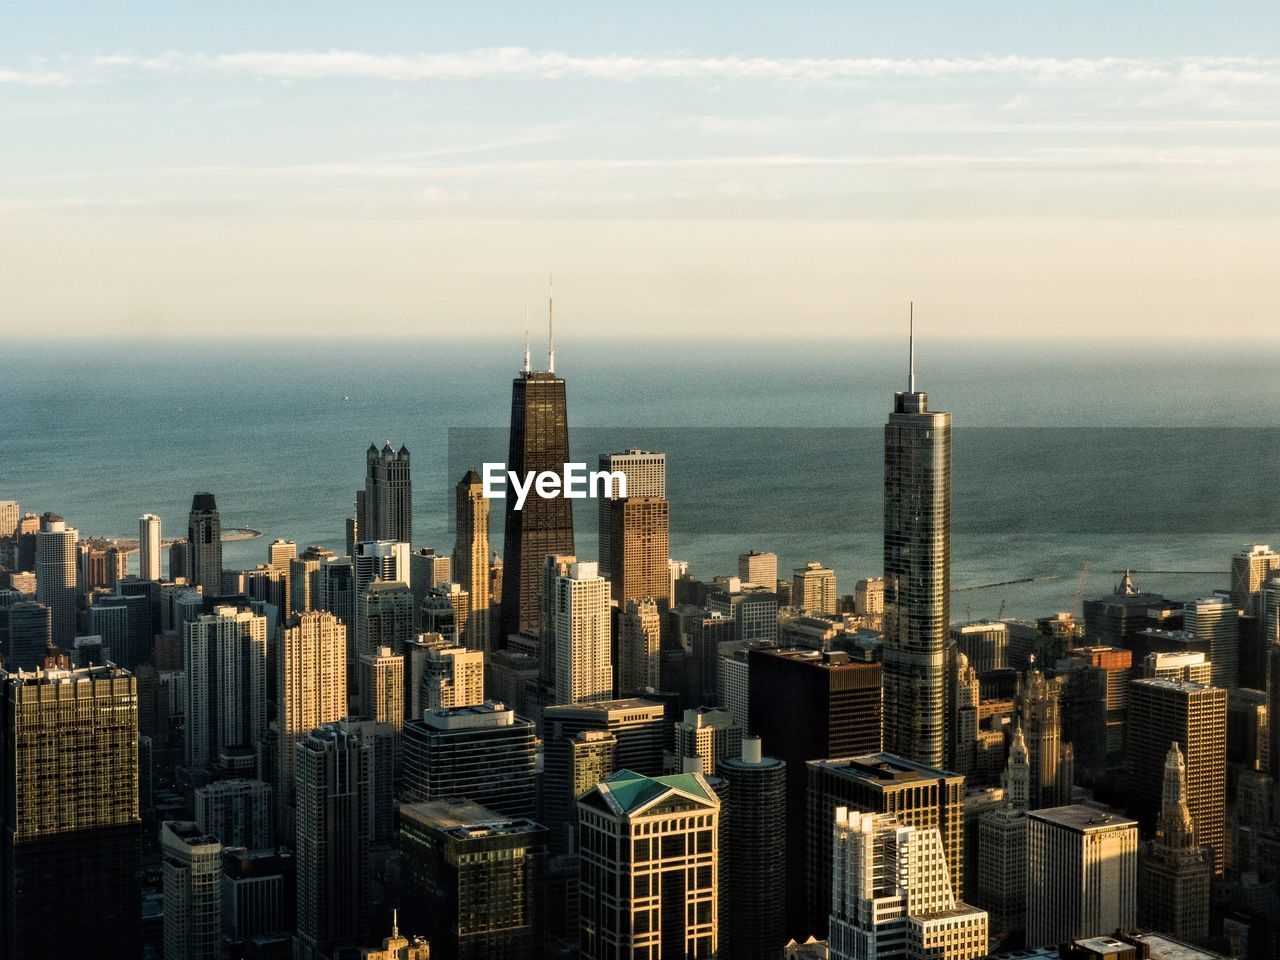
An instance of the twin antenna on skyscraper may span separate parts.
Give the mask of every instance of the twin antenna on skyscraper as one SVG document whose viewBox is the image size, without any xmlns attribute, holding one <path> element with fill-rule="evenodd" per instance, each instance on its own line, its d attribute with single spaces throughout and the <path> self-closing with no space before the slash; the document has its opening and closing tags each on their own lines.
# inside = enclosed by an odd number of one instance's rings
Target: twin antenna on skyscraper
<svg viewBox="0 0 1280 960">
<path fill-rule="evenodd" d="M 555 370 L 554 325 L 554 296 L 553 277 L 549 275 L 548 320 L 548 372 L 554 374 Z M 523 371 L 527 373 L 531 372 L 531 359 L 529 339 L 529 312 L 528 303 L 526 303 L 524 323 L 524 358 Z"/>
</svg>

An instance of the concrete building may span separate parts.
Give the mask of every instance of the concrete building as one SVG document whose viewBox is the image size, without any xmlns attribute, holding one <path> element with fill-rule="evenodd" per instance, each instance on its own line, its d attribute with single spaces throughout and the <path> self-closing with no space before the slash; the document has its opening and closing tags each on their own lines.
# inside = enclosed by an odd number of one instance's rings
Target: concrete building
<svg viewBox="0 0 1280 960">
<path fill-rule="evenodd" d="M 699 772 L 709 776 L 715 775 L 722 760 L 741 756 L 744 730 L 733 723 L 731 715 L 726 711 L 714 708 L 701 707 L 684 711 L 683 720 L 674 725 L 675 761 L 676 769 L 672 772 Z"/>
<path fill-rule="evenodd" d="M 421 608 L 428 596 L 440 585 L 454 580 L 452 559 L 450 555 L 439 553 L 433 548 L 418 548 L 409 555 L 409 584 L 414 596 L 414 608 L 415 626 L 422 630 L 421 615 Z M 466 571 L 460 571 L 461 578 Z"/>
<path fill-rule="evenodd" d="M 55 646 L 69 649 L 77 632 L 77 557 L 78 531 L 68 526 L 63 518 L 55 514 L 45 513 L 40 519 L 40 526 L 35 535 L 36 600 L 50 609 L 52 641 Z"/>
<path fill-rule="evenodd" d="M 753 551 L 738 556 L 738 578 L 745 585 L 761 587 L 771 591 L 777 589 L 778 575 L 778 558 L 776 553 Z"/>
<path fill-rule="evenodd" d="M 292 807 L 294 800 L 296 751 L 294 745 L 313 729 L 341 720 L 348 715 L 347 686 L 347 627 L 330 612 L 317 611 L 301 614 L 283 632 L 277 647 L 277 714 L 276 719 L 278 768 L 277 781 L 278 799 L 283 808 Z"/>
<path fill-rule="evenodd" d="M 154 514 L 144 514 L 139 520 L 139 577 L 145 580 L 157 581 L 161 579 L 162 526 L 160 517 Z"/>
<path fill-rule="evenodd" d="M 387 723 L 398 737 L 403 729 L 405 718 L 405 705 L 404 658 L 393 653 L 389 646 L 380 646 L 361 658 L 359 666 L 360 672 L 361 709 L 363 715 L 379 723 Z"/>
<path fill-rule="evenodd" d="M 682 774 L 651 778 L 621 769 L 579 799 L 580 863 L 580 955 L 583 960 L 605 960 L 619 956 L 622 948 L 633 955 L 678 956 L 691 960 L 712 960 L 718 956 L 719 798 L 700 774 Z M 619 898 L 609 891 L 635 890 L 631 898 Z"/>
<path fill-rule="evenodd" d="M 1154 652 L 1147 655 L 1142 664 L 1142 678 L 1162 678 L 1178 680 L 1186 680 L 1207 685 L 1212 683 L 1213 666 L 1203 652 Z"/>
<path fill-rule="evenodd" d="M 1161 809 L 1154 838 L 1142 845 L 1139 864 L 1138 922 L 1145 927 L 1194 943 L 1207 941 L 1210 931 L 1210 897 L 1213 872 L 1212 860 L 1197 840 L 1194 820 L 1187 802 L 1187 767 L 1178 745 L 1175 741 L 1170 747 L 1165 765 Z"/>
<path fill-rule="evenodd" d="M 659 689 L 660 642 L 661 638 L 661 612 L 655 600 L 646 598 L 628 600 L 618 615 L 618 648 L 616 685 L 620 692 L 635 693 Z"/>
<path fill-rule="evenodd" d="M 762 640 L 776 642 L 778 635 L 778 597 L 775 591 L 743 586 L 736 578 L 731 578 L 722 589 L 709 592 L 706 601 L 707 610 L 712 614 L 731 619 L 735 625 L 733 639 L 739 641 Z"/>
<path fill-rule="evenodd" d="M 194 822 L 168 821 L 161 824 L 160 839 L 163 876 L 164 960 L 218 960 L 222 955 L 221 846 L 218 837 L 204 833 Z"/>
<path fill-rule="evenodd" d="M 225 747 L 254 747 L 266 734 L 267 617 L 233 606 L 219 606 L 213 612 L 183 624 L 183 650 L 185 690 L 185 761 L 188 766 L 203 766 L 212 763 Z"/>
<path fill-rule="evenodd" d="M 483 652 L 465 647 L 440 644 L 426 648 L 423 655 L 421 685 L 422 691 L 422 711 L 431 711 L 476 706 L 485 702 L 485 685 L 484 678 L 485 656 Z M 412 718 L 419 718 L 421 711 L 415 711 Z"/>
<path fill-rule="evenodd" d="M 1136 921 L 1138 840 L 1137 822 L 1099 805 L 1076 805 L 1038 810 L 1028 814 L 1027 859 L 1028 890 L 1036 893 L 1027 899 L 1026 943 L 1029 948 L 1051 945 L 1070 940 L 1107 935 L 1119 929 L 1132 928 Z"/>
<path fill-rule="evenodd" d="M 275 833 L 273 829 L 274 814 L 272 786 L 259 779 L 234 778 L 217 780 L 196 789 L 194 793 L 195 824 L 201 834 L 214 836 L 223 847 L 244 847 L 254 851 L 274 846 Z"/>
<path fill-rule="evenodd" d="M 587 703 L 612 699 L 613 679 L 609 606 L 609 582 L 599 575 L 597 565 L 589 562 L 573 562 L 567 574 L 556 577 L 552 593 L 556 667 L 555 678 L 555 701 L 560 704 Z"/>
<path fill-rule="evenodd" d="M 638 698 L 627 698 L 577 705 L 555 705 L 547 707 L 543 714 L 543 731 L 545 741 L 563 738 L 571 739 L 584 730 L 606 731 L 616 738 L 616 769 L 627 769 L 649 776 L 659 776 L 664 770 L 663 754 L 671 738 L 671 726 L 667 720 L 663 704 Z"/>
<path fill-rule="evenodd" d="M 489 590 L 490 561 L 489 522 L 489 500 L 484 496 L 482 479 L 472 468 L 457 484 L 455 502 L 455 520 L 456 534 L 452 565 L 453 575 L 468 595 L 468 616 L 462 642 L 468 648 L 483 652 L 490 651 L 492 628 L 489 615 L 492 603 Z"/>
<path fill-rule="evenodd" d="M 1030 758 L 1020 726 L 1016 727 L 1002 784 L 1004 795 L 1000 806 L 980 814 L 978 825 L 978 864 L 970 864 L 971 871 L 976 866 L 978 877 L 976 903 L 989 912 L 989 928 L 991 936 L 998 941 L 1015 936 L 1025 929 L 1027 895 L 1027 816 L 1030 794 Z"/>
<path fill-rule="evenodd" d="M 382 646 L 394 650 L 402 650 L 415 634 L 413 615 L 413 597 L 410 588 L 402 582 L 373 581 L 357 597 L 355 645 L 349 652 L 354 663 Z"/>
<path fill-rule="evenodd" d="M 837 613 L 838 591 L 835 572 L 819 562 L 809 562 L 803 567 L 796 568 L 793 572 L 791 606 L 799 610 L 833 614 Z"/>
</svg>

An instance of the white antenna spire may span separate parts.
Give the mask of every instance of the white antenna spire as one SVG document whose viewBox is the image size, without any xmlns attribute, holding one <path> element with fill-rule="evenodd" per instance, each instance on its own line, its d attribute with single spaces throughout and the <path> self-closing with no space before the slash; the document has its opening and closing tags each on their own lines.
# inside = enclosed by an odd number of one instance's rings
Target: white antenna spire
<svg viewBox="0 0 1280 960">
<path fill-rule="evenodd" d="M 909 301 L 909 393 L 915 393 L 914 343 L 913 330 L 913 301 Z"/>
<path fill-rule="evenodd" d="M 393 915 L 392 938 L 399 938 L 398 927 L 398 909 L 393 907 Z"/>
<path fill-rule="evenodd" d="M 528 324 L 529 316 L 529 304 L 526 302 L 524 321 L 524 355 L 523 372 L 527 373 L 531 372 L 531 360 L 529 338 L 529 328 Z"/>
<path fill-rule="evenodd" d="M 549 275 L 549 294 L 548 305 L 549 315 L 548 319 L 549 323 L 548 356 L 548 372 L 554 374 L 555 370 L 554 325 L 554 300 L 553 277 Z"/>
</svg>

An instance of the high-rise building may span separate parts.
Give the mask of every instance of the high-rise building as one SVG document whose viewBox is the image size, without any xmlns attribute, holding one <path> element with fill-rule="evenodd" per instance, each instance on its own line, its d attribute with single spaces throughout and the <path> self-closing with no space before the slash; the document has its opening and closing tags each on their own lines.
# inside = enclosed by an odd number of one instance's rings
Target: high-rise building
<svg viewBox="0 0 1280 960">
<path fill-rule="evenodd" d="M 18 501 L 13 500 L 0 500 L 0 540 L 16 536 L 20 514 Z"/>
<path fill-rule="evenodd" d="M 352 556 L 354 568 L 354 588 L 357 596 L 366 591 L 372 583 L 379 580 L 400 583 L 408 586 L 410 582 L 410 551 L 408 542 L 388 540 L 365 540 L 355 544 L 355 552 Z"/>
<path fill-rule="evenodd" d="M 190 542 L 184 538 L 171 543 L 168 549 L 168 575 L 170 580 L 181 579 L 186 580 L 190 575 L 190 557 L 191 553 Z M 199 588 L 199 584 L 192 584 L 193 587 Z"/>
<path fill-rule="evenodd" d="M 663 755 L 672 735 L 663 704 L 637 698 L 627 698 L 585 704 L 548 706 L 543 713 L 543 730 L 545 740 L 571 739 L 584 730 L 604 730 L 616 737 L 615 769 L 627 769 L 649 776 L 659 776 L 663 771 Z"/>
<path fill-rule="evenodd" d="M 555 853 L 576 852 L 577 816 L 577 800 L 590 789 L 614 773 L 616 768 L 617 738 L 606 730 L 580 730 L 574 736 L 557 736 L 544 739 L 544 765 L 540 795 L 541 799 L 540 821 L 548 828 L 550 849 Z"/>
<path fill-rule="evenodd" d="M 1240 647 L 1240 630 L 1239 617 L 1234 599 L 1228 594 L 1219 593 L 1187 602 L 1184 611 L 1184 630 L 1208 643 L 1207 657 L 1212 667 L 1211 684 L 1228 690 L 1239 685 Z"/>
<path fill-rule="evenodd" d="M 404 794 L 412 803 L 457 796 L 466 797 L 511 817 L 532 817 L 535 812 L 535 732 L 533 724 L 519 718 L 502 704 L 490 701 L 480 705 L 430 711 L 404 725 L 403 744 Z"/>
<path fill-rule="evenodd" d="M 752 551 L 738 556 L 738 578 L 742 583 L 775 590 L 778 582 L 778 558 L 776 553 Z"/>
<path fill-rule="evenodd" d="M 482 651 L 442 644 L 425 648 L 422 664 L 420 710 L 413 712 L 411 719 L 419 719 L 422 712 L 481 705 L 485 699 L 484 669 L 485 661 Z"/>
<path fill-rule="evenodd" d="M 36 536 L 35 569 L 37 580 L 36 599 L 50 608 L 52 641 L 54 645 L 69 648 L 77 631 L 77 553 L 78 531 L 68 526 L 63 518 L 55 514 L 45 512 L 40 519 L 40 526 Z"/>
<path fill-rule="evenodd" d="M 606 576 L 611 586 L 612 600 L 621 607 L 631 600 L 652 599 L 663 611 L 670 606 L 669 537 L 669 503 L 665 498 L 629 496 L 611 501 L 602 500 L 600 510 L 610 521 L 611 570 Z"/>
<path fill-rule="evenodd" d="M 869 813 L 894 813 L 901 826 L 938 830 L 953 890 L 964 890 L 963 835 L 964 777 L 886 753 L 852 758 L 811 760 L 806 765 L 809 784 L 807 812 L 808 828 L 808 870 L 807 899 L 810 906 L 810 929 L 820 937 L 825 934 L 832 897 L 832 850 L 830 827 L 839 806 Z"/>
<path fill-rule="evenodd" d="M 580 955 L 583 960 L 604 960 L 618 956 L 619 946 L 625 944 L 630 955 L 708 960 L 717 956 L 719 872 L 718 846 L 720 799 L 700 774 L 679 774 L 648 779 L 624 768 L 587 792 L 578 802 L 580 849 Z M 620 897 L 611 891 L 634 890 L 632 897 Z"/>
<path fill-rule="evenodd" d="M 157 581 L 161 579 L 161 555 L 162 543 L 161 518 L 154 514 L 144 514 L 139 520 L 139 577 L 145 580 Z"/>
<path fill-rule="evenodd" d="M 294 858 L 287 848 L 280 847 L 270 850 L 254 851 L 241 847 L 225 849 L 223 855 L 223 923 L 228 940 L 240 950 L 251 937 L 273 936 L 281 939 L 286 946 L 295 925 L 296 892 L 294 888 Z"/>
<path fill-rule="evenodd" d="M 136 681 L 129 673 L 113 666 L 0 673 L 0 864 L 0 957 L 4 960 L 52 960 L 69 957 L 135 960 L 141 952 L 139 764 Z"/>
<path fill-rule="evenodd" d="M 372 749 L 365 739 L 339 723 L 316 728 L 293 746 L 296 752 L 296 811 L 297 927 L 294 956 L 298 960 L 327 960 L 337 948 L 362 946 L 368 937 L 370 896 L 370 819 L 368 809 L 372 768 Z"/>
<path fill-rule="evenodd" d="M 428 596 L 434 592 L 440 585 L 455 580 L 452 573 L 453 565 L 449 555 L 436 552 L 434 548 L 424 547 L 414 550 L 409 556 L 409 584 L 414 594 L 414 606 L 415 626 L 422 629 L 421 609 Z"/>
<path fill-rule="evenodd" d="M 192 821 L 165 821 L 161 826 L 160 837 L 163 877 L 164 960 L 218 960 L 222 955 L 221 845 L 218 837 L 207 834 Z"/>
<path fill-rule="evenodd" d="M 950 877 L 945 846 L 937 828 L 904 825 L 892 814 L 859 813 L 838 806 L 834 819 L 833 870 L 829 947 L 831 960 L 875 960 L 904 957 L 908 960 L 966 960 L 988 954 L 988 917 L 986 912 L 963 903 L 954 892 L 958 887 Z"/>
<path fill-rule="evenodd" d="M 1145 629 L 1170 629 L 1182 626 L 1182 604 L 1171 602 L 1159 594 L 1144 591 L 1133 581 L 1131 570 L 1124 570 L 1111 595 L 1083 601 L 1084 635 L 1091 644 L 1130 647 L 1134 637 Z"/>
<path fill-rule="evenodd" d="M 543 498 L 532 490 L 519 511 L 514 496 L 505 497 L 504 570 L 499 630 L 494 642 L 497 648 L 506 648 L 510 635 L 539 629 L 539 602 L 544 561 L 548 555 L 574 554 L 572 500 L 562 497 Z M 545 471 L 561 474 L 570 461 L 565 381 L 554 373 L 554 342 L 548 344 L 548 371 L 533 371 L 526 346 L 524 367 L 513 383 L 507 469 L 522 477 Z"/>
<path fill-rule="evenodd" d="M 351 652 L 355 661 L 368 655 L 375 649 L 385 646 L 395 650 L 403 649 L 415 634 L 413 619 L 413 597 L 410 588 L 402 582 L 374 580 L 357 597 L 356 626 L 356 642 Z"/>
<path fill-rule="evenodd" d="M 894 408 L 885 427 L 884 464 L 884 646 L 883 659 L 885 698 L 884 749 L 932 767 L 945 763 L 949 634 L 951 481 L 951 414 L 928 411 L 927 394 L 915 390 L 914 353 L 912 344 L 908 390 L 895 394 Z"/>
<path fill-rule="evenodd" d="M 733 723 L 732 716 L 726 711 L 714 708 L 700 707 L 684 711 L 683 720 L 674 725 L 675 757 L 676 772 L 700 772 L 707 776 L 715 776 L 722 760 L 741 756 L 743 731 Z"/>
<path fill-rule="evenodd" d="M 348 628 L 348 646 L 353 645 L 356 625 L 356 594 L 355 563 L 353 557 L 335 557 L 321 560 L 318 581 L 320 593 L 316 608 L 333 614 Z"/>
<path fill-rule="evenodd" d="M 706 607 L 710 613 L 732 619 L 735 624 L 734 641 L 778 641 L 778 595 L 773 590 L 745 587 L 735 578 L 731 578 L 723 589 L 709 592 L 706 599 Z"/>
<path fill-rule="evenodd" d="M 292 614 L 301 614 L 320 609 L 321 588 L 320 584 L 321 566 L 325 560 L 333 559 L 337 556 L 331 551 L 319 545 L 311 545 L 296 558 L 290 561 L 289 570 L 290 610 Z"/>
<path fill-rule="evenodd" d="M 1076 805 L 1038 810 L 1028 814 L 1027 853 L 1027 896 L 1026 946 L 1038 947 L 1096 936 L 1105 936 L 1134 926 L 1136 919 L 1138 840 L 1137 823 L 1101 805 Z"/>
<path fill-rule="evenodd" d="M 128 576 L 128 554 L 115 541 L 93 539 L 78 542 L 76 546 L 76 559 L 77 563 L 76 580 L 78 593 L 89 594 L 100 589 L 115 589 L 118 583 Z"/>
<path fill-rule="evenodd" d="M 883 577 L 872 577 L 859 580 L 855 585 L 854 600 L 854 613 L 859 616 L 870 618 L 876 625 L 883 620 L 885 591 Z"/>
<path fill-rule="evenodd" d="M 740 756 L 721 759 L 717 772 L 727 785 L 719 791 L 721 802 L 720 900 L 721 904 L 720 955 L 723 960 L 775 960 L 787 939 L 785 931 L 786 898 L 780 895 L 786 880 L 785 822 L 787 815 L 785 803 L 786 771 L 783 761 L 763 755 L 760 738 L 744 738 Z"/>
<path fill-rule="evenodd" d="M 222 606 L 183 625 L 183 648 L 185 692 L 185 763 L 190 766 L 208 765 L 227 747 L 254 747 L 266 733 L 267 617 L 232 606 Z"/>
<path fill-rule="evenodd" d="M 1147 678 L 1166 678 L 1178 680 L 1187 680 L 1207 685 L 1212 683 L 1213 666 L 1203 652 L 1154 652 L 1147 655 L 1142 664 L 1142 677 Z"/>
<path fill-rule="evenodd" d="M 552 595 L 553 608 L 550 612 L 554 626 L 556 668 L 554 693 L 557 704 L 594 702 L 611 699 L 613 695 L 613 677 L 609 604 L 609 582 L 599 575 L 596 563 L 579 561 L 571 564 L 567 573 L 556 578 Z"/>
<path fill-rule="evenodd" d="M 793 572 L 791 606 L 799 610 L 821 612 L 831 614 L 837 613 L 838 593 L 836 577 L 834 571 L 818 562 L 809 562 L 803 567 L 796 568 Z"/>
<path fill-rule="evenodd" d="M 616 679 L 618 691 L 625 693 L 636 693 L 659 689 L 660 642 L 661 638 L 661 615 L 658 605 L 653 599 L 628 600 L 618 615 L 618 649 Z"/>
<path fill-rule="evenodd" d="M 836 757 L 859 756 L 878 753 L 881 743 L 881 677 L 879 664 L 853 663 L 844 653 L 756 648 L 748 652 L 749 732 L 762 738 L 764 752 L 785 762 L 787 773 L 787 808 L 791 813 L 786 824 L 788 931 L 791 936 L 807 936 L 808 831 L 805 815 L 808 793 L 807 761 Z"/>
<path fill-rule="evenodd" d="M 526 817 L 513 818 L 466 798 L 456 797 L 428 802 L 405 804 L 400 808 L 405 922 L 428 935 L 435 960 L 538 960 L 545 956 L 542 940 L 542 904 L 546 866 L 546 830 Z"/>
<path fill-rule="evenodd" d="M 1005 622 L 994 620 L 980 620 L 975 622 L 953 625 L 950 629 L 951 639 L 958 653 L 964 653 L 976 672 L 981 673 L 1008 668 L 1009 629 Z"/>
<path fill-rule="evenodd" d="M 278 799 L 284 809 L 293 805 L 294 798 L 296 751 L 293 746 L 312 729 L 341 720 L 348 715 L 347 688 L 347 627 L 330 612 L 316 611 L 299 615 L 283 631 L 277 649 L 277 715 Z"/>
<path fill-rule="evenodd" d="M 416 934 L 401 935 L 398 924 L 398 911 L 392 910 L 393 919 L 391 935 L 383 939 L 381 948 L 365 948 L 361 950 L 360 960 L 430 960 L 431 950 L 430 942 L 424 937 Z M 437 956 L 442 952 L 437 949 Z"/>
<path fill-rule="evenodd" d="M 194 793 L 195 824 L 201 834 L 213 835 L 223 847 L 243 847 L 253 850 L 265 849 L 272 846 L 274 841 L 273 819 L 274 815 L 272 786 L 263 780 L 242 778 L 216 780 L 196 789 Z M 290 784 L 289 795 L 294 795 Z"/>
<path fill-rule="evenodd" d="M 1133 664 L 1133 654 L 1130 650 L 1105 646 L 1076 646 L 1057 664 L 1064 681 L 1063 702 L 1063 738 L 1073 745 L 1076 775 L 1083 783 L 1099 783 L 1110 769 L 1121 769 L 1125 763 L 1125 732 L 1130 674 Z"/>
<path fill-rule="evenodd" d="M 447 582 L 440 584 L 429 593 L 421 604 L 419 621 L 423 631 L 440 634 L 451 644 L 460 644 L 465 639 L 470 611 L 470 597 L 458 582 Z"/>
<path fill-rule="evenodd" d="M 472 649 L 487 652 L 490 648 L 491 634 L 489 580 L 490 547 L 489 542 L 489 499 L 484 496 L 483 484 L 477 472 L 471 468 L 456 486 L 455 517 L 456 534 L 452 566 L 454 576 L 468 595 L 469 610 L 462 644 Z"/>
<path fill-rule="evenodd" d="M 4 664 L 12 670 L 36 670 L 53 643 L 51 610 L 46 604 L 33 601 L 20 601 L 8 607 L 8 653 Z"/>
<path fill-rule="evenodd" d="M 404 445 L 396 452 L 387 440 L 380 451 L 373 443 L 366 452 L 366 478 L 364 490 L 357 497 L 357 511 L 356 524 L 360 538 L 367 541 L 388 540 L 408 543 L 412 542 L 412 489 L 410 471 L 410 453 Z"/>
<path fill-rule="evenodd" d="M 392 647 L 380 646 L 362 657 L 359 664 L 360 674 L 361 713 L 377 722 L 388 724 L 398 737 L 403 729 L 405 718 L 404 681 L 404 658 L 392 652 Z"/>
<path fill-rule="evenodd" d="M 617 541 L 619 523 L 623 523 L 619 517 L 622 499 L 665 500 L 666 459 L 664 453 L 631 449 L 619 452 L 599 454 L 598 471 L 612 475 L 608 484 L 599 499 L 598 534 L 598 554 L 601 574 L 613 584 L 616 598 L 623 571 L 617 560 L 617 554 L 621 548 Z M 619 475 L 625 478 L 625 496 L 621 486 L 612 478 Z M 645 594 L 658 599 L 668 598 L 667 592 L 659 591 L 657 595 Z M 662 533 L 667 533 L 664 525 Z M 662 545 L 665 551 L 665 539 Z"/>
<path fill-rule="evenodd" d="M 194 495 L 188 521 L 188 552 L 185 576 L 190 583 L 201 588 L 203 595 L 208 599 L 222 594 L 223 555 L 220 516 L 214 495 L 210 493 L 198 493 Z M 171 567 L 170 576 L 175 576 Z"/>
<path fill-rule="evenodd" d="M 1192 682 L 1169 679 L 1137 679 L 1130 684 L 1128 735 L 1129 778 L 1128 809 L 1148 829 L 1156 825 L 1164 797 L 1164 773 L 1170 744 L 1177 744 L 1185 761 L 1186 775 L 1185 800 L 1193 820 L 1199 844 L 1212 848 L 1214 873 L 1221 876 L 1225 865 L 1226 749 L 1227 690 Z"/>
<path fill-rule="evenodd" d="M 1002 779 L 1004 794 L 1000 807 L 980 813 L 978 825 L 978 863 L 969 865 L 971 871 L 976 867 L 978 877 L 976 901 L 988 911 L 991 936 L 999 940 L 1015 935 L 1025 928 L 1027 891 L 1027 818 L 1031 778 L 1029 753 L 1021 728 L 1015 726 L 1007 764 Z"/>
<path fill-rule="evenodd" d="M 1231 586 L 1230 595 L 1235 607 L 1249 615 L 1255 612 L 1258 595 L 1263 583 L 1274 573 L 1280 572 L 1280 554 L 1264 544 L 1253 544 L 1245 546 L 1231 558 Z"/>
<path fill-rule="evenodd" d="M 1056 678 L 1050 679 L 1036 668 L 1027 672 L 1019 710 L 1022 731 L 1028 750 L 1030 769 L 1030 809 L 1063 806 L 1070 802 L 1074 776 L 1074 756 L 1071 744 L 1063 742 L 1061 714 L 1062 683 Z"/>
<path fill-rule="evenodd" d="M 1139 864 L 1138 922 L 1144 927 L 1193 943 L 1204 942 L 1209 936 L 1210 895 L 1213 872 L 1212 864 L 1197 840 L 1194 820 L 1187 802 L 1188 771 L 1179 746 L 1175 741 L 1170 746 L 1165 764 L 1161 807 L 1154 838 L 1142 845 Z"/>
</svg>

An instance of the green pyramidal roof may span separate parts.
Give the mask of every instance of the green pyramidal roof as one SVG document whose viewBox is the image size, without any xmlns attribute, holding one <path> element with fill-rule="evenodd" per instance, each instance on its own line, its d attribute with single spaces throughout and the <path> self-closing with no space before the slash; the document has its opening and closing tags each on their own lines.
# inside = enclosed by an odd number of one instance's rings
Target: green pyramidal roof
<svg viewBox="0 0 1280 960">
<path fill-rule="evenodd" d="M 600 789 L 614 799 L 623 812 L 629 813 L 671 790 L 676 790 L 700 799 L 714 800 L 696 774 L 685 773 L 654 777 L 648 777 L 630 770 L 623 769 L 616 772 L 598 785 Z"/>
</svg>

